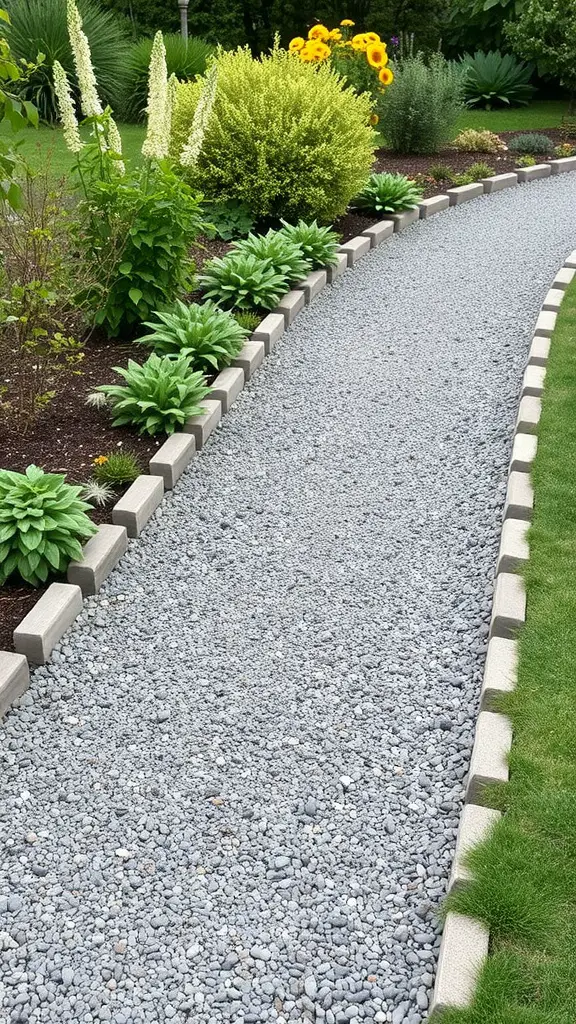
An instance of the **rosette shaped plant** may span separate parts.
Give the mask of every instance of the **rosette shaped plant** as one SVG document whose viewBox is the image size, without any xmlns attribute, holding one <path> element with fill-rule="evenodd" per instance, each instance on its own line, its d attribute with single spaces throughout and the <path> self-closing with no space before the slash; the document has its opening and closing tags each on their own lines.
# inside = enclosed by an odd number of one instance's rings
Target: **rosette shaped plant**
<svg viewBox="0 0 576 1024">
<path fill-rule="evenodd" d="M 178 300 L 169 311 L 155 313 L 156 320 L 144 323 L 152 331 L 137 341 L 152 348 L 159 355 L 181 355 L 189 357 L 193 369 L 211 373 L 229 365 L 234 357 L 238 355 L 249 332 L 227 311 L 220 308 L 213 302 L 209 300 L 202 304 L 192 304 L 188 306 Z"/>
<path fill-rule="evenodd" d="M 311 264 L 306 260 L 300 247 L 280 231 L 271 230 L 265 235 L 257 235 L 250 233 L 247 238 L 234 242 L 232 246 L 232 251 L 251 255 L 262 261 L 268 260 L 276 273 L 284 277 L 288 282 L 293 283 L 301 280 L 310 272 Z"/>
<path fill-rule="evenodd" d="M 300 219 L 297 224 L 290 224 L 283 222 L 284 226 L 279 232 L 300 248 L 305 258 L 313 268 L 335 265 L 337 261 L 337 254 L 340 241 L 340 236 L 328 226 L 321 226 L 315 221 L 308 224 Z"/>
<path fill-rule="evenodd" d="M 125 379 L 124 385 L 101 385 L 95 390 L 105 395 L 112 405 L 114 426 L 130 425 L 138 428 L 140 434 L 154 435 L 163 432 L 171 434 L 191 417 L 202 413 L 202 409 L 199 404 L 210 390 L 202 373 L 193 371 L 188 357 L 182 356 L 175 358 L 153 354 L 141 365 L 130 359 L 127 368 L 115 367 L 115 372 Z"/>
<path fill-rule="evenodd" d="M 398 212 L 415 208 L 423 197 L 422 189 L 412 180 L 401 174 L 386 172 L 372 174 L 368 184 L 352 204 L 359 209 L 365 209 L 375 213 L 388 212 Z"/>
<path fill-rule="evenodd" d="M 0 469 L 0 585 L 14 574 L 34 586 L 45 583 L 51 573 L 63 572 L 70 561 L 82 557 L 81 540 L 89 537 L 96 532 L 96 527 L 85 513 L 91 506 L 80 498 L 81 488 L 67 483 L 64 475 L 46 473 L 32 464 L 24 474 Z"/>
</svg>

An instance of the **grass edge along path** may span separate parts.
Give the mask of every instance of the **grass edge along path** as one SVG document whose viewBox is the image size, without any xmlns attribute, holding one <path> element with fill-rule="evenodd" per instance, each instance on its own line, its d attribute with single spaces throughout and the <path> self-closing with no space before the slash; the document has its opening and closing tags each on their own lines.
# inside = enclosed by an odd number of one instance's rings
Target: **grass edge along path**
<svg viewBox="0 0 576 1024">
<path fill-rule="evenodd" d="M 447 907 L 486 922 L 490 932 L 490 955 L 481 973 L 472 1007 L 465 1010 L 451 1010 L 440 1016 L 443 1024 L 573 1024 L 576 1020 L 576 280 L 566 292 L 551 344 L 534 469 L 535 512 L 529 535 L 530 559 L 525 575 L 527 591 L 527 621 L 519 639 L 518 688 L 498 707 L 512 718 L 514 737 L 510 760 L 510 782 L 495 793 L 491 804 L 505 813 L 488 840 L 473 850 L 467 863 L 476 877 L 469 887 L 449 898 Z"/>
</svg>

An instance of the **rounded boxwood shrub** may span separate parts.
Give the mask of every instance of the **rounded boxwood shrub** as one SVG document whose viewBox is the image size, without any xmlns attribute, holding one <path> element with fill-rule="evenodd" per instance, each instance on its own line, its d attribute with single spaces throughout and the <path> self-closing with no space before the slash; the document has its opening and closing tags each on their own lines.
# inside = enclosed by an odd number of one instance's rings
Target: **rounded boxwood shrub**
<svg viewBox="0 0 576 1024">
<path fill-rule="evenodd" d="M 187 169 L 194 183 L 209 200 L 225 201 L 233 199 L 245 203 L 256 218 L 315 219 L 327 223 L 344 212 L 351 199 L 360 192 L 369 177 L 376 135 L 368 123 L 372 114 L 370 97 L 355 94 L 328 64 L 315 66 L 300 61 L 292 54 L 278 48 L 255 60 L 247 47 L 219 54 L 216 96 L 196 168 Z M 202 84 L 184 83 L 179 86 L 172 125 L 174 155 L 178 157 L 187 141 Z"/>
</svg>

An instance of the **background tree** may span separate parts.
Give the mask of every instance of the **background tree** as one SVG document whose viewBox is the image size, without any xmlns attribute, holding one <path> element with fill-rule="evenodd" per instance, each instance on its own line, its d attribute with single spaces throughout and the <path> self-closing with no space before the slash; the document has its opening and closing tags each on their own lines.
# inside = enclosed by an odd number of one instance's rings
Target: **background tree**
<svg viewBox="0 0 576 1024">
<path fill-rule="evenodd" d="M 525 59 L 536 61 L 539 74 L 556 78 L 570 93 L 570 114 L 574 114 L 576 91 L 576 0 L 527 0 L 518 20 L 507 24 L 505 29 L 507 37 L 514 52 Z"/>
</svg>

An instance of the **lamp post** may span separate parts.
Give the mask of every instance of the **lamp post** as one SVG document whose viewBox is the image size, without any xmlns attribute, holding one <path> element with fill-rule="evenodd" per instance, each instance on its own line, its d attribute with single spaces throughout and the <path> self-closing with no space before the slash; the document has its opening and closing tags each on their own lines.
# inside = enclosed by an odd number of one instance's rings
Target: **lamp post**
<svg viewBox="0 0 576 1024">
<path fill-rule="evenodd" d="M 180 8 L 181 30 L 182 38 L 187 42 L 188 36 L 188 8 L 189 0 L 178 0 L 179 10 Z"/>
</svg>

